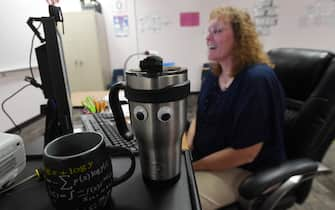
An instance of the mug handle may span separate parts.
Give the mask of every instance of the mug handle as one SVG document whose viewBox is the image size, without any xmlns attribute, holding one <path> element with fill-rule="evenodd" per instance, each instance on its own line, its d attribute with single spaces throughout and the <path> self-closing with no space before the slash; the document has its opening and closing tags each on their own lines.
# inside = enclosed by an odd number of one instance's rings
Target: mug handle
<svg viewBox="0 0 335 210">
<path fill-rule="evenodd" d="M 131 177 L 135 170 L 135 163 L 136 163 L 134 154 L 129 150 L 125 148 L 117 146 L 106 146 L 108 153 L 110 157 L 116 157 L 125 156 L 129 157 L 131 161 L 131 165 L 129 169 L 127 170 L 125 174 L 124 174 L 119 177 L 113 177 L 113 181 L 112 186 L 115 186 L 123 182 L 129 178 Z"/>
<path fill-rule="evenodd" d="M 119 92 L 122 88 L 124 90 L 126 86 L 125 82 L 124 81 L 120 81 L 112 86 L 110 89 L 109 96 L 109 101 L 110 107 L 114 116 L 117 128 L 122 137 L 124 137 L 126 140 L 130 140 L 134 138 L 134 136 L 131 131 L 130 132 L 128 128 L 125 119 L 121 106 L 119 99 Z"/>
</svg>

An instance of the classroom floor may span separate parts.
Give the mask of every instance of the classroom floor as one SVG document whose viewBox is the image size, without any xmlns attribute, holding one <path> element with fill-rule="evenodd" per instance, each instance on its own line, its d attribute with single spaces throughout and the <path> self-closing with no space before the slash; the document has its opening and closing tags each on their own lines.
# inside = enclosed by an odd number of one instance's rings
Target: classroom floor
<svg viewBox="0 0 335 210">
<path fill-rule="evenodd" d="M 333 143 L 325 156 L 323 161 L 324 165 L 331 169 L 333 172 L 333 174 L 317 177 L 313 183 L 313 187 L 311 192 L 306 200 L 303 205 L 297 205 L 290 209 L 293 210 L 333 210 L 335 206 L 335 143 Z M 25 143 L 31 143 L 39 137 L 43 135 L 44 129 L 44 125 L 45 119 L 41 118 L 22 130 L 20 135 L 24 137 Z M 187 117 L 190 121 L 194 115 L 196 108 L 197 94 L 191 94 L 188 99 L 188 110 Z M 78 109 L 74 109 L 73 114 L 73 118 L 75 122 L 79 122 L 80 110 Z"/>
</svg>

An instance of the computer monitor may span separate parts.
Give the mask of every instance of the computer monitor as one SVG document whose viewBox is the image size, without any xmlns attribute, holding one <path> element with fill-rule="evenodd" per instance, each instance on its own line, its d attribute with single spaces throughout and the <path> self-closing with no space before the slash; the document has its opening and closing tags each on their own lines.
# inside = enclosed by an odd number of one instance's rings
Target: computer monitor
<svg viewBox="0 0 335 210">
<path fill-rule="evenodd" d="M 70 92 L 63 52 L 62 41 L 56 25 L 57 21 L 56 17 L 52 16 L 48 17 L 42 17 L 33 20 L 38 21 L 42 24 L 44 33 L 44 38 L 38 37 L 43 41 L 41 46 L 35 48 L 38 65 L 42 83 L 42 87 L 44 95 L 47 100 L 46 113 L 46 119 L 44 139 L 44 146 L 52 140 L 62 135 L 73 132 L 72 117 L 72 108 L 70 98 Z"/>
</svg>

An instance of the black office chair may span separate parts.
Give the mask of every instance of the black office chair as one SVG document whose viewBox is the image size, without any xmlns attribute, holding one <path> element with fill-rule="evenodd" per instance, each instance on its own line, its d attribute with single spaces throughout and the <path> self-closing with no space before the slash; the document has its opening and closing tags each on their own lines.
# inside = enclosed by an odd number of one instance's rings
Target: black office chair
<svg viewBox="0 0 335 210">
<path fill-rule="evenodd" d="M 334 54 L 330 52 L 321 50 L 302 49 L 292 48 L 278 48 L 270 51 L 268 54 L 275 65 L 275 71 L 285 91 L 287 104 L 285 115 L 285 144 L 288 160 L 280 166 L 252 175 L 242 182 L 240 186 L 239 191 L 241 198 L 238 203 L 222 208 L 226 210 L 235 209 L 255 209 L 259 210 L 286 209 L 292 206 L 296 203 L 301 204 L 305 201 L 311 189 L 312 181 L 315 176 L 324 173 L 328 173 L 331 171 L 320 164 L 327 150 L 335 136 L 335 62 Z"/>
</svg>

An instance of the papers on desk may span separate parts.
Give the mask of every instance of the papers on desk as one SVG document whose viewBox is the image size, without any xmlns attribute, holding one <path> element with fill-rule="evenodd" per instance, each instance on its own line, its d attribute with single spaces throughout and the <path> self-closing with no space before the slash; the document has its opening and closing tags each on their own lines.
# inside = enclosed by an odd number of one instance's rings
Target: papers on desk
<svg viewBox="0 0 335 210">
<path fill-rule="evenodd" d="M 81 102 L 88 96 L 90 96 L 96 99 L 104 99 L 106 96 L 107 94 L 107 100 L 108 98 L 108 91 L 78 91 L 76 92 L 72 92 L 71 95 L 71 103 L 73 107 L 83 107 L 82 103 Z"/>
<path fill-rule="evenodd" d="M 111 111 L 111 109 L 109 103 L 109 91 L 83 91 L 79 92 L 72 92 L 71 95 L 72 106 L 75 107 L 83 107 L 83 104 L 82 106 L 81 101 L 85 99 L 88 96 L 90 96 L 97 99 L 102 99 L 106 101 L 108 105 L 108 110 L 105 111 Z M 128 118 L 130 117 L 129 108 L 128 104 L 125 104 L 121 106 L 122 109 L 125 117 Z M 120 102 L 124 102 L 128 103 L 128 99 L 125 96 L 125 92 L 122 90 L 120 90 L 119 93 L 119 98 Z"/>
</svg>

